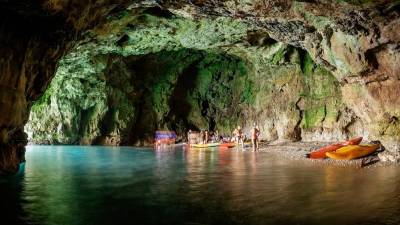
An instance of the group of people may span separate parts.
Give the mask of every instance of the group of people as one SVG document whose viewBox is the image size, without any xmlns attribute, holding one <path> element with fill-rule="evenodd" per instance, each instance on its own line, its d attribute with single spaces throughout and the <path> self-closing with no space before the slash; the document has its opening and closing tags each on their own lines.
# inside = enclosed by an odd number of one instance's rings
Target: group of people
<svg viewBox="0 0 400 225">
<path fill-rule="evenodd" d="M 223 137 L 219 135 L 218 131 L 211 132 L 206 130 L 202 130 L 200 133 L 200 141 L 196 141 L 202 144 L 205 144 L 211 142 L 219 142 L 223 141 Z M 190 130 L 188 132 L 188 137 L 189 143 L 191 138 L 190 138 L 192 133 L 195 133 Z"/>
<path fill-rule="evenodd" d="M 236 142 L 237 146 L 242 145 L 240 146 L 244 147 L 244 142 L 246 138 L 242 129 L 241 126 L 237 126 L 233 132 L 233 136 L 229 138 L 223 138 L 225 137 L 219 135 L 218 131 L 212 132 L 206 131 L 208 130 L 202 131 L 200 133 L 200 140 L 196 142 L 199 142 L 205 144 L 211 142 Z M 253 151 L 257 151 L 259 148 L 259 142 L 260 130 L 258 126 L 255 122 L 250 132 L 250 137 L 252 145 Z M 190 144 L 191 142 L 191 136 L 194 132 L 190 131 L 189 129 L 188 136 L 188 140 Z"/>
<path fill-rule="evenodd" d="M 259 148 L 259 140 L 260 130 L 258 126 L 255 122 L 250 132 L 250 137 L 252 145 L 253 151 L 257 151 Z M 240 143 L 243 148 L 244 146 L 244 139 L 246 138 L 240 125 L 233 131 L 233 142 L 234 140 L 237 144 L 238 146 Z"/>
</svg>

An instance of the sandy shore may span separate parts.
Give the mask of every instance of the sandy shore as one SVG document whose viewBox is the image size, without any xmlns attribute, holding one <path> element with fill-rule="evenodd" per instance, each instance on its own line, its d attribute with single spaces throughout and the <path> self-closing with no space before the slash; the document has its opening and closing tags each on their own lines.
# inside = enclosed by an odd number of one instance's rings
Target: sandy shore
<svg viewBox="0 0 400 225">
<path fill-rule="evenodd" d="M 329 165 L 343 167 L 355 167 L 360 168 L 371 167 L 394 166 L 392 165 L 400 166 L 400 164 L 392 162 L 382 162 L 376 153 L 370 156 L 364 157 L 360 159 L 348 160 L 337 160 L 326 158 L 328 159 L 310 159 L 306 157 L 306 154 L 316 150 L 324 146 L 332 144 L 332 142 L 291 142 L 271 143 L 261 142 L 259 152 L 263 152 L 272 154 L 276 157 L 282 158 L 295 161 L 300 163 L 304 163 L 310 165 L 315 165 L 324 166 Z M 247 144 L 243 150 L 248 151 L 252 151 L 252 146 Z M 186 143 L 181 143 L 172 146 L 176 147 L 186 145 Z M 242 150 L 242 147 L 236 148 L 236 147 L 229 150 Z"/>
<path fill-rule="evenodd" d="M 328 145 L 332 143 L 324 142 L 286 142 L 284 143 L 271 144 L 263 143 L 260 144 L 260 152 L 266 152 L 274 154 L 279 157 L 281 157 L 293 160 L 301 161 L 305 163 L 311 163 L 317 165 L 333 165 L 343 167 L 366 167 L 389 166 L 394 164 L 379 161 L 379 157 L 375 154 L 370 156 L 359 159 L 351 160 L 317 159 L 312 159 L 306 158 L 306 154 L 319 148 Z"/>
</svg>

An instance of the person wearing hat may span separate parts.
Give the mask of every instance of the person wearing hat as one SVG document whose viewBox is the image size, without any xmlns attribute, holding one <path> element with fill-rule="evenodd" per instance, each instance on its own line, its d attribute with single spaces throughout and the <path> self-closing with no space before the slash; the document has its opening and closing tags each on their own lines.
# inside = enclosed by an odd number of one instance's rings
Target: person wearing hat
<svg viewBox="0 0 400 225">
<path fill-rule="evenodd" d="M 260 132 L 258 127 L 255 122 L 253 125 L 253 127 L 251 131 L 251 139 L 253 150 L 253 151 L 257 151 L 259 148 L 259 138 Z"/>
</svg>

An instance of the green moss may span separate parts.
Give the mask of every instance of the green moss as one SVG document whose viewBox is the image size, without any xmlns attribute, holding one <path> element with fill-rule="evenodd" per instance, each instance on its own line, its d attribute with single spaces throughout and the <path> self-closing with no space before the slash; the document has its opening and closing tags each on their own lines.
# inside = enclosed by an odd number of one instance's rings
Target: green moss
<svg viewBox="0 0 400 225">
<path fill-rule="evenodd" d="M 332 127 L 334 126 L 338 116 L 338 111 L 342 105 L 338 81 L 336 79 L 330 72 L 320 66 L 315 64 L 309 54 L 303 52 L 300 65 L 302 73 L 303 90 L 300 95 L 304 98 L 304 115 L 302 123 L 302 128 L 309 129 L 320 127 L 323 120 L 325 127 Z"/>
<path fill-rule="evenodd" d="M 234 110 L 225 110 L 235 104 L 250 103 L 254 98 L 252 95 L 252 84 L 248 77 L 247 68 L 246 63 L 237 57 L 224 55 L 213 52 L 196 51 L 185 49 L 177 51 L 166 51 L 144 57 L 142 61 L 135 63 L 135 65 L 140 65 L 149 64 L 153 62 L 157 64 L 154 70 L 147 71 L 145 76 L 150 79 L 144 79 L 142 86 L 149 90 L 141 101 L 152 102 L 146 105 L 152 106 L 145 111 L 154 111 L 160 124 L 164 121 L 170 121 L 165 125 L 168 127 L 181 126 L 191 126 L 200 129 L 210 129 L 216 126 L 224 130 L 224 126 L 221 122 L 230 126 L 238 121 L 233 115 L 237 112 Z M 235 118 L 235 122 L 227 122 L 226 118 Z M 140 70 L 148 70 L 144 69 L 137 68 Z M 149 119 L 143 119 L 145 122 Z"/>
<path fill-rule="evenodd" d="M 321 122 L 324 120 L 326 114 L 326 110 L 325 106 L 320 106 L 316 108 L 310 108 L 304 111 L 304 117 L 302 123 L 302 127 L 305 129 L 307 129 L 315 127 L 319 127 Z"/>
<path fill-rule="evenodd" d="M 305 76 L 312 76 L 312 74 L 314 70 L 315 64 L 311 57 L 307 52 L 301 51 L 302 55 L 302 60 L 301 58 L 300 64 L 302 72 Z"/>
<path fill-rule="evenodd" d="M 210 85 L 212 81 L 214 75 L 216 72 L 215 63 L 213 68 L 213 64 L 211 67 L 204 68 L 204 65 L 201 65 L 197 66 L 198 70 L 198 74 L 196 77 L 196 90 L 198 91 L 199 95 L 199 97 L 203 98 L 206 97 L 210 89 Z"/>
<path fill-rule="evenodd" d="M 255 100 L 255 95 L 253 90 L 254 84 L 252 81 L 246 80 L 244 85 L 244 89 L 242 93 L 241 94 L 240 98 L 241 102 L 243 102 L 249 105 L 253 104 Z"/>
<path fill-rule="evenodd" d="M 271 62 L 273 64 L 280 64 L 284 59 L 285 54 L 287 49 L 282 47 L 283 48 L 281 48 L 274 54 L 272 59 Z"/>
<path fill-rule="evenodd" d="M 303 76 L 303 81 L 305 84 L 305 89 L 301 95 L 305 97 L 310 98 L 313 100 L 321 100 L 326 98 L 335 96 L 338 92 L 339 83 L 333 75 L 328 71 L 320 66 L 315 64 L 309 54 L 306 54 L 303 59 L 301 63 L 301 68 Z"/>
<path fill-rule="evenodd" d="M 296 104 L 301 93 L 304 116 L 301 126 L 307 129 L 313 129 L 321 126 L 322 121 L 326 124 L 334 124 L 341 106 L 340 96 L 337 82 L 331 74 L 313 62 L 312 57 L 308 54 L 282 43 L 273 43 L 263 46 L 249 46 L 243 42 L 253 27 L 240 21 L 227 18 L 201 19 L 193 20 L 179 17 L 163 18 L 148 14 L 138 16 L 122 13 L 112 18 L 102 28 L 91 31 L 92 36 L 76 48 L 61 61 L 55 78 L 50 86 L 49 92 L 39 99 L 36 106 L 41 113 L 33 113 L 31 125 L 35 127 L 36 137 L 46 141 L 46 132 L 50 132 L 54 142 L 67 143 L 76 143 L 80 140 L 91 141 L 106 135 L 120 135 L 133 142 L 152 136 L 155 129 L 172 129 L 184 134 L 187 128 L 196 129 L 217 129 L 222 133 L 229 134 L 238 124 L 247 125 L 252 120 L 257 120 L 262 123 L 277 127 L 267 128 L 281 130 L 281 126 L 288 130 L 297 125 L 299 113 Z M 315 23 L 324 23 L 323 18 Z M 319 18 L 308 18 L 314 20 Z"/>
<path fill-rule="evenodd" d="M 36 100 L 32 106 L 31 111 L 38 113 L 39 113 L 45 110 L 47 106 L 51 103 L 51 95 L 52 95 L 51 91 L 47 90 L 37 101 Z"/>
<path fill-rule="evenodd" d="M 141 55 L 163 51 L 176 51 L 183 48 L 202 49 L 202 50 L 219 47 L 233 43 L 245 38 L 248 30 L 253 28 L 251 26 L 240 21 L 231 19 L 226 17 L 218 17 L 214 19 L 208 19 L 204 18 L 197 20 L 193 20 L 176 17 L 168 18 L 162 18 L 151 15 L 143 14 L 139 16 L 134 16 L 128 21 L 122 24 L 111 21 L 100 30 L 94 30 L 95 35 L 101 34 L 101 39 L 96 47 L 96 51 L 105 54 L 112 53 L 126 56 L 133 55 Z M 115 26 L 127 26 L 123 29 L 116 30 Z M 122 38 L 126 38 L 123 42 L 119 42 Z M 90 48 L 90 43 L 85 47 Z M 115 18 L 117 22 L 121 18 Z M 106 31 L 111 29 L 113 32 Z"/>
</svg>

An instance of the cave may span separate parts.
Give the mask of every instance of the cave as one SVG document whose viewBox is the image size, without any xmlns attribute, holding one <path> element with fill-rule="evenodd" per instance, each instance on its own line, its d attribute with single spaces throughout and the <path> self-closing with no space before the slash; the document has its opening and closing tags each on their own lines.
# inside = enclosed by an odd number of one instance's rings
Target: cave
<svg viewBox="0 0 400 225">
<path fill-rule="evenodd" d="M 298 20 L 260 22 L 221 14 L 213 10 L 198 11 L 199 18 L 186 17 L 181 3 L 176 5 L 165 2 L 161 5 L 140 3 L 131 5 L 127 2 L 72 5 L 55 1 L 44 1 L 40 3 L 3 3 L 2 55 L 8 55 L 2 61 L 2 78 L 1 159 L 2 171 L 15 171 L 23 157 L 25 143 L 61 144 L 145 145 L 151 143 L 154 129 L 175 129 L 182 140 L 186 129 L 216 129 L 229 133 L 238 122 L 248 128 L 253 121 L 259 123 L 263 130 L 263 140 L 309 141 L 314 140 L 334 141 L 357 135 L 384 142 L 389 148 L 397 143 L 399 131 L 398 123 L 392 123 L 390 118 L 398 118 L 398 65 L 398 37 L 394 32 L 398 24 L 398 6 L 384 1 L 375 4 L 356 2 L 340 5 L 342 14 L 336 17 L 328 14 L 320 18 L 306 14 L 316 5 L 332 7 L 336 4 L 298 2 L 267 5 L 254 11 L 254 18 L 265 18 L 257 13 L 272 7 L 271 15 L 298 17 Z M 210 9 L 207 4 L 201 4 L 193 9 Z M 80 9 L 86 9 L 85 14 L 77 16 Z M 305 13 L 294 16 L 293 11 Z"/>
<path fill-rule="evenodd" d="M 90 69 L 73 64 L 73 68 L 60 68 L 46 92 L 32 105 L 30 119 L 25 127 L 28 134 L 28 140 L 37 144 L 98 144 L 121 145 L 147 145 L 152 143 L 155 130 L 174 129 L 182 138 L 188 129 L 201 130 L 215 129 L 215 119 L 221 131 L 230 132 L 237 122 L 235 117 L 239 112 L 239 107 L 245 108 L 242 104 L 249 105 L 249 100 L 245 98 L 249 91 L 244 88 L 235 89 L 235 87 L 245 87 L 248 82 L 247 63 L 236 56 L 220 53 L 189 49 L 182 49 L 174 51 L 162 51 L 145 55 L 124 57 L 116 55 L 102 55 L 90 65 L 95 67 L 97 63 L 103 63 L 104 67 L 99 72 L 82 75 Z M 74 68 L 76 76 L 69 76 Z M 230 107 L 233 103 L 238 107 Z M 233 117 L 234 121 L 226 121 Z M 210 103 L 205 107 L 204 102 Z"/>
<path fill-rule="evenodd" d="M 174 130 L 183 141 L 187 130 L 217 130 L 222 134 L 229 135 L 239 123 L 249 128 L 255 122 L 260 124 L 265 130 L 262 137 L 269 141 L 283 141 L 314 140 L 323 135 L 326 140 L 345 138 L 356 135 L 357 131 L 348 124 L 348 120 L 352 115 L 344 109 L 337 79 L 328 71 L 314 62 L 308 53 L 301 49 L 276 42 L 266 42 L 252 50 L 256 53 L 270 55 L 262 63 L 252 61 L 247 54 L 235 54 L 214 49 L 200 50 L 183 48 L 178 50 L 163 50 L 159 52 L 142 55 L 122 56 L 114 54 L 99 54 L 88 59 L 76 58 L 70 59 L 68 54 L 63 60 L 70 63 L 60 65 L 52 82 L 43 96 L 33 103 L 29 120 L 25 128 L 30 142 L 37 144 L 149 145 L 154 142 L 153 138 L 155 130 Z M 282 122 L 281 116 L 286 114 L 288 121 Z M 290 107 L 285 106 L 284 102 L 289 103 Z M 76 57 L 72 52 L 70 57 Z"/>
<path fill-rule="evenodd" d="M 385 151 L 378 159 L 399 162 L 400 136 L 400 35 L 400 2 L 387 0 L 371 1 L 325 1 L 268 1 L 131 1 L 121 0 L 109 1 L 40 0 L 36 1 L 0 1 L 0 176 L 11 176 L 24 166 L 26 145 L 95 146 L 153 146 L 155 130 L 171 130 L 177 133 L 177 142 L 185 142 L 188 130 L 201 131 L 205 130 L 216 131 L 228 137 L 238 125 L 248 132 L 256 123 L 261 131 L 260 140 L 270 144 L 293 143 L 336 142 L 362 136 L 365 141 L 379 141 Z"/>
</svg>

